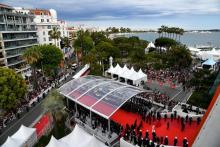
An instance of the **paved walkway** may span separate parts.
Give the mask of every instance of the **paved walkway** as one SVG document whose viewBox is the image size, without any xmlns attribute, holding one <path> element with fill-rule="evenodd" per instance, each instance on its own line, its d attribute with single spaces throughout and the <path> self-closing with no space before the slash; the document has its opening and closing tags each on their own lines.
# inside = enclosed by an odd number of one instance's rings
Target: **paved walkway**
<svg viewBox="0 0 220 147">
<path fill-rule="evenodd" d="M 42 104 L 44 100 L 45 102 L 45 99 L 41 101 L 42 102 L 37 103 L 37 105 L 31 109 L 30 110 L 30 111 L 25 114 L 24 115 L 23 117 L 11 124 L 9 128 L 3 132 L 4 133 L 0 135 L 0 144 L 3 144 L 7 138 L 7 137 L 12 135 L 19 129 L 22 124 L 26 126 L 30 126 L 35 120 L 39 116 L 43 113 L 43 109 Z"/>
<path fill-rule="evenodd" d="M 151 83 L 146 83 L 146 86 L 153 90 L 158 90 L 163 93 L 167 94 L 170 98 L 170 100 L 173 100 L 179 102 L 186 102 L 191 94 L 192 94 L 192 91 L 190 90 L 183 91 L 181 87 L 173 88 L 170 87 L 165 85 L 161 86 L 157 83 L 153 82 Z"/>
</svg>

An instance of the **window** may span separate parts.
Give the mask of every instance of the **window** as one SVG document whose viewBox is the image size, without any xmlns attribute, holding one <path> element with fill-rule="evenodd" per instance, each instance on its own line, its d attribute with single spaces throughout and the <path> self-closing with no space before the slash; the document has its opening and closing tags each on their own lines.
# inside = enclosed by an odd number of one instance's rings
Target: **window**
<svg viewBox="0 0 220 147">
<path fill-rule="evenodd" d="M 47 22 L 49 22 L 49 19 L 47 19 Z"/>
<path fill-rule="evenodd" d="M 46 42 L 46 38 L 45 37 L 43 38 L 44 42 Z"/>
<path fill-rule="evenodd" d="M 51 37 L 49 37 L 49 41 L 52 41 Z"/>
<path fill-rule="evenodd" d="M 42 15 L 43 15 L 43 12 L 39 13 Z"/>
<path fill-rule="evenodd" d="M 41 22 L 44 22 L 44 19 L 41 19 Z"/>
<path fill-rule="evenodd" d="M 51 29 L 51 26 L 49 24 L 48 29 Z"/>
<path fill-rule="evenodd" d="M 43 31 L 43 35 L 45 35 L 45 31 Z"/>
</svg>

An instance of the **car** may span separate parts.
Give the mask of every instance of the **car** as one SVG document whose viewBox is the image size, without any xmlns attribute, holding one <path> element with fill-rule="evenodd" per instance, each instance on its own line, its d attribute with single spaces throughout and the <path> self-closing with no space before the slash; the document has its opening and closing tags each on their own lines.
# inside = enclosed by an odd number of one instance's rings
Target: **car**
<svg viewBox="0 0 220 147">
<path fill-rule="evenodd" d="M 71 69 L 74 70 L 79 66 L 75 63 L 73 65 L 72 63 Z"/>
</svg>

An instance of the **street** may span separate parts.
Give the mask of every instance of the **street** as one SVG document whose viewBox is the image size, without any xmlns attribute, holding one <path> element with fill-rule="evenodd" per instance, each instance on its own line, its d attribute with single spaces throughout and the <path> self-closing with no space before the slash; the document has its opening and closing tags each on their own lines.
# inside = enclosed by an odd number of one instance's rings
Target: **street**
<svg viewBox="0 0 220 147">
<path fill-rule="evenodd" d="M 13 122 L 8 125 L 7 126 L 7 127 L 3 129 L 0 135 L 0 145 L 2 145 L 6 140 L 8 136 L 12 136 L 20 127 L 23 123 L 24 126 L 30 127 L 34 121 L 35 122 L 44 112 L 43 107 L 42 105 L 46 98 L 39 102 L 33 107 L 30 108 L 29 112 L 24 112 L 26 113 L 22 114 L 20 119 L 17 119 L 13 121 Z M 72 76 L 74 75 L 70 75 L 66 80 L 61 83 L 58 87 L 72 79 Z M 82 68 L 80 67 L 79 67 L 76 72 Z"/>
</svg>

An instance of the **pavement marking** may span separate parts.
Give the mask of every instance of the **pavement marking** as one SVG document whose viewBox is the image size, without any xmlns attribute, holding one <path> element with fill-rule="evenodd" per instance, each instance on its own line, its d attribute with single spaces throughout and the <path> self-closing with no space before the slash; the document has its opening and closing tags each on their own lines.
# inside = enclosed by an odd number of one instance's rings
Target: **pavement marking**
<svg viewBox="0 0 220 147">
<path fill-rule="evenodd" d="M 186 97 L 186 103 L 187 103 L 189 99 L 192 95 L 194 91 L 189 91 L 191 92 L 189 96 L 188 97 L 187 99 Z"/>
<path fill-rule="evenodd" d="M 173 100 L 174 98 L 180 94 L 183 90 L 182 88 L 182 90 L 172 97 L 169 101 Z"/>
<path fill-rule="evenodd" d="M 18 120 L 16 121 L 18 122 L 16 122 L 6 130 L 0 135 L 0 138 L 10 130 L 14 127 L 16 126 L 14 125 L 16 125 L 21 121 L 28 115 L 32 112 L 37 108 L 38 108 L 38 106 L 46 99 L 44 99 L 39 103 L 38 104 L 38 105 L 34 107 L 31 111 L 27 112 L 23 117 Z"/>
</svg>

